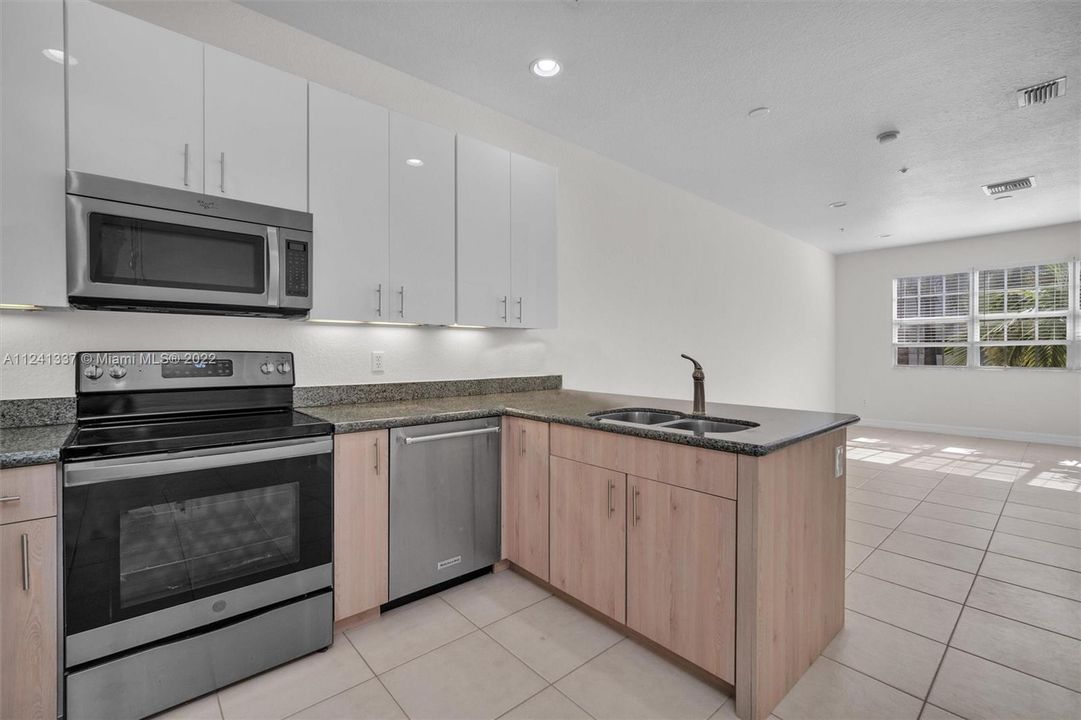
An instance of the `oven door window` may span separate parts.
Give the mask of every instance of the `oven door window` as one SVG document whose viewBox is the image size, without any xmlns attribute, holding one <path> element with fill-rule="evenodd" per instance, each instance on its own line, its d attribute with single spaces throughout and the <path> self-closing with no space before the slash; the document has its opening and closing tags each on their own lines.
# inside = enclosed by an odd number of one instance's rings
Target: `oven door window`
<svg viewBox="0 0 1081 720">
<path fill-rule="evenodd" d="M 149 477 L 110 481 L 64 488 L 64 522 L 66 631 L 69 635 L 328 563 L 332 553 L 332 470 L 330 453 Z"/>
<path fill-rule="evenodd" d="M 121 609 L 137 606 L 175 594 L 212 586 L 284 567 L 291 567 L 299 562 L 300 518 L 299 483 L 284 484 L 133 508 L 119 515 L 119 604 Z"/>
<path fill-rule="evenodd" d="M 264 236 L 96 213 L 91 213 L 89 220 L 89 273 L 91 282 L 99 283 L 259 294 L 265 293 L 267 240 Z"/>
</svg>

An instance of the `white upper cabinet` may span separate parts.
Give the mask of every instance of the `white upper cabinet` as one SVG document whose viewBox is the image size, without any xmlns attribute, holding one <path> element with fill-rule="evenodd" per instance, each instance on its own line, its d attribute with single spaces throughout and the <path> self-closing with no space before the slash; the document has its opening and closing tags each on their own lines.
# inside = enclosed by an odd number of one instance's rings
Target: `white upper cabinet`
<svg viewBox="0 0 1081 720">
<path fill-rule="evenodd" d="M 454 324 L 455 320 L 455 138 L 451 131 L 395 113 L 391 113 L 389 168 L 390 190 L 390 321 L 442 325 Z"/>
<path fill-rule="evenodd" d="M 205 109 L 204 180 L 206 193 L 250 202 L 307 211 L 307 80 L 211 46 L 205 46 Z"/>
<path fill-rule="evenodd" d="M 555 168 L 468 137 L 458 136 L 457 161 L 457 322 L 462 324 L 527 328 L 551 328 L 557 325 L 556 211 L 558 176 Z"/>
<path fill-rule="evenodd" d="M 71 169 L 157 185 L 199 191 L 203 189 L 202 151 L 203 143 L 203 43 L 86 0 L 72 0 L 67 3 L 68 22 L 67 49 L 70 59 L 68 70 L 68 165 Z"/>
<path fill-rule="evenodd" d="M 457 138 L 457 321 L 461 324 L 493 326 L 504 326 L 508 324 L 511 300 L 510 263 L 511 241 L 510 202 L 511 180 L 511 152 L 459 134 Z"/>
<path fill-rule="evenodd" d="M 388 221 L 389 215 L 388 161 L 389 145 L 389 111 L 340 92 L 312 84 L 309 88 L 310 161 L 310 208 L 314 221 L 313 319 L 357 321 L 392 321 L 388 285 L 389 251 Z"/>
<path fill-rule="evenodd" d="M 513 153 L 510 160 L 511 174 L 510 212 L 511 222 L 511 278 L 510 325 L 527 328 L 553 328 L 557 326 L 558 309 L 557 284 L 557 210 L 558 172 L 556 168 Z"/>
<path fill-rule="evenodd" d="M 0 2 L 0 136 L 0 305 L 67 306 L 65 225 L 64 66 L 47 58 L 42 51 L 63 49 L 63 6 L 61 0 L 33 2 Z"/>
</svg>

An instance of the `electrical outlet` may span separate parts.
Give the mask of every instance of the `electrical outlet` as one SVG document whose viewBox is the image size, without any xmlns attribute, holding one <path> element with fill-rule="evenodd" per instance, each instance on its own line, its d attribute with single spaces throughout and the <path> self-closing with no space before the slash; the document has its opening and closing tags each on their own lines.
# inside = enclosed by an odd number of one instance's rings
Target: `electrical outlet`
<svg viewBox="0 0 1081 720">
<path fill-rule="evenodd" d="M 384 351 L 371 351 L 371 371 L 374 373 L 382 373 L 385 371 L 384 358 Z"/>
<path fill-rule="evenodd" d="M 839 478 L 844 475 L 845 467 L 845 446 L 837 446 L 835 449 L 835 478 Z"/>
</svg>

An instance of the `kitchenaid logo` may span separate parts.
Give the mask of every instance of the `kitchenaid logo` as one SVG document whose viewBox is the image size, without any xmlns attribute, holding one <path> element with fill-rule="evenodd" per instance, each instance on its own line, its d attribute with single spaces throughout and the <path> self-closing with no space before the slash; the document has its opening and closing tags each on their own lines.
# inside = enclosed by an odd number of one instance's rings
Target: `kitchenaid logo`
<svg viewBox="0 0 1081 720">
<path fill-rule="evenodd" d="M 198 199 L 196 201 L 199 206 L 204 209 L 212 209 L 216 207 L 216 203 L 213 201 Z"/>
</svg>

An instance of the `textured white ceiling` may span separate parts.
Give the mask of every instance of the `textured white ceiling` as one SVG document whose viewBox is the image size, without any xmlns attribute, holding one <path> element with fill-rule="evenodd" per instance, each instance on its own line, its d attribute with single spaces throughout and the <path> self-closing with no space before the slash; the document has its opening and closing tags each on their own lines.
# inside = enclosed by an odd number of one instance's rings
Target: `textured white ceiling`
<svg viewBox="0 0 1081 720">
<path fill-rule="evenodd" d="M 567 2 L 332 2 L 325 0 L 242 0 L 245 5 L 291 25 L 480 102 L 831 251 L 844 252 L 975 235 L 1081 220 L 1081 2 Z M 1068 74 L 1067 96 L 1045 106 L 1017 109 L 1015 89 Z M 1036 187 L 999 202 L 985 197 L 980 185 L 1035 174 Z M 539 80 L 528 73 L 529 62 L 540 56 L 556 56 L 566 69 L 554 80 Z M 897 143 L 878 145 L 876 134 L 895 127 L 903 133 Z M 762 104 L 773 109 L 766 118 L 750 119 L 746 112 Z M 848 202 L 843 210 L 826 207 L 837 199 Z"/>
</svg>

